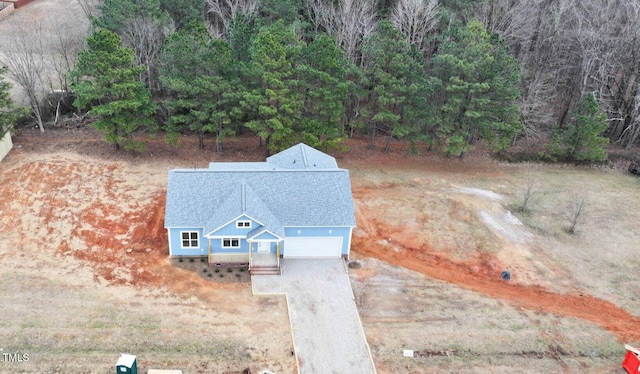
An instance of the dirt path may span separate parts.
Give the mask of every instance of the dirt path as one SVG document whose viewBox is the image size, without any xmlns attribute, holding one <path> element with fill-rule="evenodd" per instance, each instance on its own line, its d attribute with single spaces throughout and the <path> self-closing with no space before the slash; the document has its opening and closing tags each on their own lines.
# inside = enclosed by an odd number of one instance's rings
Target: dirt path
<svg viewBox="0 0 640 374">
<path fill-rule="evenodd" d="M 492 277 L 485 271 L 476 272 L 472 268 L 487 265 L 482 263 L 457 263 L 437 255 L 430 254 L 423 249 L 403 248 L 401 252 L 390 252 L 387 247 L 376 245 L 371 245 L 369 238 L 354 238 L 353 245 L 355 250 L 363 255 L 373 257 L 391 264 L 419 272 L 431 277 L 498 299 L 506 300 L 526 309 L 565 316 L 580 318 L 597 324 L 614 334 L 623 342 L 640 340 L 640 318 L 630 314 L 621 308 L 609 302 L 584 294 L 575 295 L 559 294 L 551 292 L 540 287 L 519 285 L 496 279 L 495 269 L 491 269 Z M 379 241 L 388 236 L 383 233 L 376 237 Z M 486 257 L 482 260 L 490 262 L 494 259 Z"/>
<path fill-rule="evenodd" d="M 499 275 L 502 270 L 517 268 L 524 277 L 533 272 L 529 269 L 534 261 L 532 253 L 522 254 L 536 245 L 524 243 L 533 235 L 524 231 L 519 235 L 526 235 L 522 241 L 512 232 L 503 232 L 508 228 L 498 227 L 497 234 L 503 238 L 489 239 L 500 244 L 494 253 L 473 251 L 464 254 L 457 248 L 434 248 L 429 244 L 433 239 L 429 237 L 430 229 L 419 209 L 411 208 L 420 205 L 417 200 L 413 201 L 405 185 L 384 182 L 380 185 L 372 185 L 356 178 L 354 189 L 358 227 L 353 239 L 353 249 L 362 255 L 375 258 L 397 266 L 403 267 L 490 297 L 508 301 L 521 308 L 534 311 L 578 318 L 594 323 L 611 332 L 622 342 L 640 341 L 640 318 L 629 313 L 611 302 L 594 297 L 586 292 L 575 289 L 565 293 L 554 292 L 543 286 L 545 280 L 530 276 L 526 279 L 516 279 L 509 282 L 502 280 Z M 489 209 L 497 204 L 468 203 L 470 199 L 457 197 L 452 209 L 461 221 L 476 222 L 475 218 L 468 216 L 466 204 L 471 205 L 470 209 Z M 485 201 L 494 198 L 491 191 L 475 191 L 485 195 Z M 561 267 L 552 265 L 554 273 L 562 273 Z M 506 250 L 510 264 L 504 264 Z M 463 229 L 457 228 L 460 237 L 464 237 Z M 431 185 L 430 190 L 439 190 L 438 186 Z M 514 219 L 511 215 L 505 215 L 505 220 Z M 449 225 L 444 220 L 441 225 Z M 544 261 L 537 257 L 536 262 Z M 501 223 L 490 223 L 497 226 Z"/>
</svg>

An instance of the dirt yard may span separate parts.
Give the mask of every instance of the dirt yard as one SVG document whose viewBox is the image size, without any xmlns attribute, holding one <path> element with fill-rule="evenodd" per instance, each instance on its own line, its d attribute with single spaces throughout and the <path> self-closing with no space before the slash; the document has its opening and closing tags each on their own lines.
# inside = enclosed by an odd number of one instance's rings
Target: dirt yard
<svg viewBox="0 0 640 374">
<path fill-rule="evenodd" d="M 639 264 L 636 253 L 639 234 L 636 226 L 640 204 L 629 197 L 637 195 L 640 179 L 616 168 L 585 168 L 532 164 L 504 164 L 488 159 L 479 151 L 462 160 L 415 156 L 375 157 L 368 160 L 346 161 L 340 164 L 351 169 L 358 218 L 353 247 L 358 253 L 362 267 L 352 271 L 352 278 L 365 328 L 380 373 L 479 372 L 619 372 L 624 342 L 637 344 L 640 340 L 640 291 L 640 280 L 635 272 Z M 573 236 L 567 233 L 569 204 L 577 198 L 586 197 L 588 204 Z M 528 214 L 516 213 L 530 179 L 534 181 L 535 194 Z M 415 350 L 417 358 L 402 358 L 403 349 Z M 501 280 L 500 273 L 508 269 L 512 276 L 510 281 Z"/>
<path fill-rule="evenodd" d="M 59 131 L 64 138 L 30 137 L 15 136 L 15 148 L 0 166 L 0 224 L 3 234 L 0 240 L 1 275 L 3 280 L 1 313 L 3 318 L 0 340 L 4 352 L 28 352 L 31 360 L 21 364 L 0 362 L 0 372 L 51 373 L 102 373 L 111 371 L 119 352 L 131 352 L 140 356 L 140 368 L 183 368 L 189 373 L 239 373 L 248 367 L 255 372 L 266 368 L 278 373 L 295 372 L 286 306 L 282 298 L 252 297 L 245 274 L 235 282 L 221 282 L 219 274 L 210 269 L 218 278 L 207 279 L 199 273 L 171 263 L 167 256 L 166 234 L 163 224 L 166 171 L 178 162 L 167 159 L 161 161 L 148 154 L 148 161 L 133 159 L 129 161 L 88 156 L 99 140 L 78 140 Z M 236 274 L 225 273 L 229 279 Z"/>
<path fill-rule="evenodd" d="M 378 373 L 467 373 L 559 372 L 622 373 L 623 343 L 640 344 L 640 282 L 637 249 L 640 241 L 638 188 L 640 179 L 624 172 L 625 164 L 594 168 L 496 162 L 479 150 L 462 159 L 446 159 L 430 154 L 411 156 L 396 144 L 391 154 L 366 150 L 366 141 L 349 140 L 350 151 L 335 153 L 341 167 L 350 168 L 359 227 L 354 231 L 352 285 Z M 282 297 L 252 297 L 246 272 L 206 269 L 201 264 L 169 261 L 163 219 L 167 170 L 177 167 L 204 167 L 211 161 L 262 161 L 264 156 L 256 138 L 229 139 L 224 155 L 214 153 L 211 138 L 205 151 L 197 149 L 195 138 L 184 137 L 179 149 L 172 149 L 159 138 L 146 139 L 147 151 L 141 154 L 115 153 L 93 130 L 61 129 L 42 133 L 22 129 L 14 138 L 14 149 L 0 165 L 0 279 L 0 353 L 29 354 L 27 362 L 7 362 L 0 358 L 0 373 L 111 373 L 120 352 L 137 354 L 140 373 L 150 368 L 179 368 L 188 373 L 237 373 L 267 369 L 279 374 L 296 372 L 287 309 Z M 0 22 L 0 35 L 15 36 L 16 27 L 34 24 L 63 31 L 71 40 L 88 26 L 75 0 L 37 0 Z M 571 203 L 586 197 L 587 205 L 573 235 L 567 234 Z M 517 210 L 529 180 L 536 191 L 525 215 Z M 508 282 L 499 277 L 506 269 L 512 276 Z M 414 351 L 414 357 L 402 357 L 405 349 Z M 18 88 L 12 95 L 22 103 Z"/>
<path fill-rule="evenodd" d="M 639 290 L 636 225 L 640 203 L 627 197 L 637 195 L 639 179 L 616 169 L 498 163 L 479 151 L 463 159 L 445 159 L 432 155 L 408 156 L 401 148 L 388 155 L 366 150 L 366 141 L 350 140 L 350 151 L 336 153 L 340 166 L 350 168 L 359 226 L 354 234 L 353 259 L 361 267 L 350 271 L 357 302 L 378 373 L 487 372 L 619 372 L 624 343 L 640 344 Z M 21 130 L 14 138 L 14 149 L 0 165 L 0 272 L 3 280 L 0 336 L 3 352 L 28 352 L 29 362 L 0 362 L 0 373 L 109 373 L 121 351 L 137 354 L 140 368 L 181 368 L 187 373 L 237 373 L 267 369 L 279 374 L 296 372 L 285 300 L 277 297 L 252 297 L 244 273 L 204 270 L 198 263 L 174 263 L 168 259 L 163 222 L 166 175 L 171 167 L 205 167 L 209 161 L 262 160 L 257 138 L 229 139 L 224 154 L 216 154 L 211 147 L 198 151 L 195 138 L 185 137 L 179 149 L 173 149 L 154 138 L 147 140 L 148 150 L 141 154 L 117 153 L 92 130 Z M 588 205 L 574 235 L 566 234 L 566 205 L 575 193 L 588 197 Z M 535 180 L 538 191 L 526 216 L 514 213 L 529 178 Z M 512 272 L 509 282 L 499 278 L 503 269 Z M 405 349 L 414 350 L 414 357 L 402 357 Z"/>
</svg>

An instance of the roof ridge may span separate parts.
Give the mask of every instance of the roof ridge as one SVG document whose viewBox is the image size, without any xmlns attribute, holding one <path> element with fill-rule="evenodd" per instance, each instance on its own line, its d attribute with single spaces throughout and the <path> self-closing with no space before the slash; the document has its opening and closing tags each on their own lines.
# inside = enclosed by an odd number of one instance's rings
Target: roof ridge
<svg viewBox="0 0 640 374">
<path fill-rule="evenodd" d="M 307 168 L 309 167 L 308 162 L 306 155 L 305 148 L 305 144 L 301 143 L 299 145 L 301 152 L 304 167 Z"/>
</svg>

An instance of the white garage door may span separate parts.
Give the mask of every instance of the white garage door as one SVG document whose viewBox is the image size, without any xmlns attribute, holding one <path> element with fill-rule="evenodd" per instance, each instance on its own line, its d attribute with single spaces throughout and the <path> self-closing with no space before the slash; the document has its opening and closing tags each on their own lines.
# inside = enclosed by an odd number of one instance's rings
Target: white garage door
<svg viewBox="0 0 640 374">
<path fill-rule="evenodd" d="M 291 238 L 285 238 L 284 250 L 283 257 L 329 257 L 336 258 L 341 256 L 342 242 L 342 237 L 295 237 Z"/>
</svg>

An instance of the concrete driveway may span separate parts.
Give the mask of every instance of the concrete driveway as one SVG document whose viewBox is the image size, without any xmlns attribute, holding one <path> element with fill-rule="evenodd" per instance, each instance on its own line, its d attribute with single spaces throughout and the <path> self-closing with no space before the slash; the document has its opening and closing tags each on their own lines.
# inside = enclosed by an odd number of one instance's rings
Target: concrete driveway
<svg viewBox="0 0 640 374">
<path fill-rule="evenodd" d="M 376 372 L 356 307 L 350 283 L 343 260 L 339 259 L 283 259 L 282 264 L 282 275 L 252 275 L 253 294 L 286 294 L 297 360 L 302 374 L 368 374 Z"/>
</svg>

